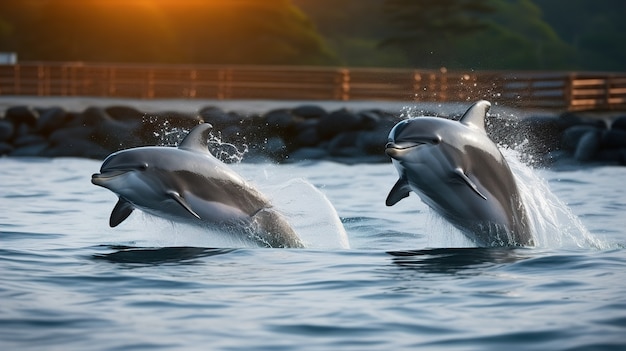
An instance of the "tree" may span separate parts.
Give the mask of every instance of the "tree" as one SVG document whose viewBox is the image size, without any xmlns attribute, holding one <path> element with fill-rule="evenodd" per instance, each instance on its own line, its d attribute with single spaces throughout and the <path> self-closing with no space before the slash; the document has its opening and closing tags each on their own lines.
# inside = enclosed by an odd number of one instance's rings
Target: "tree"
<svg viewBox="0 0 626 351">
<path fill-rule="evenodd" d="M 571 49 L 542 18 L 542 11 L 530 0 L 447 0 L 443 1 L 431 0 L 387 0 L 386 4 L 388 9 L 390 24 L 398 29 L 398 34 L 382 42 L 382 46 L 393 45 L 401 47 L 407 55 L 411 63 L 417 66 L 436 68 L 440 67 L 474 69 L 540 69 L 571 68 L 566 59 L 571 53 Z"/>
<path fill-rule="evenodd" d="M 441 65 L 440 61 L 453 53 L 450 42 L 460 36 L 466 36 L 486 29 L 488 25 L 483 16 L 494 11 L 489 0 L 386 0 L 383 9 L 390 26 L 396 29 L 395 33 L 380 43 L 382 47 L 396 46 L 404 50 L 411 62 L 425 66 L 436 66 Z"/>
<path fill-rule="evenodd" d="M 96 61 L 146 62 L 201 63 L 266 64 L 330 64 L 336 62 L 336 58 L 307 17 L 288 0 L 266 0 L 262 1 L 244 0 L 214 1 L 186 0 L 172 1 L 158 0 L 10 0 L 0 5 L 0 17 L 15 27 L 13 44 L 8 40 L 0 41 L 0 50 L 15 49 L 23 60 L 73 60 Z M 20 16 L 2 16 L 8 11 Z"/>
</svg>

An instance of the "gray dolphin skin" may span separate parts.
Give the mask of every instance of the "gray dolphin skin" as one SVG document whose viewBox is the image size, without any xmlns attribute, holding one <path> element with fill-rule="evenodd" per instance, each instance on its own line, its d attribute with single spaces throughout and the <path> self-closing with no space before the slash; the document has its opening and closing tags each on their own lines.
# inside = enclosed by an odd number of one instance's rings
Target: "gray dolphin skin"
<svg viewBox="0 0 626 351">
<path fill-rule="evenodd" d="M 100 172 L 92 175 L 92 183 L 110 190 L 118 195 L 119 199 L 110 216 L 110 226 L 115 227 L 125 220 L 135 208 L 150 214 L 172 220 L 186 223 L 212 226 L 233 235 L 241 235 L 244 240 L 252 240 L 263 246 L 301 248 L 305 246 L 285 219 L 272 206 L 267 198 L 208 151 L 208 139 L 212 126 L 206 122 L 191 130 L 178 147 L 140 147 L 119 151 L 108 156 L 102 164 Z"/>
<path fill-rule="evenodd" d="M 525 208 L 509 166 L 500 151 L 487 135 L 485 128 L 485 118 L 491 104 L 483 100 L 472 105 L 458 121 L 435 117 L 420 117 L 404 120 L 395 125 L 390 132 L 385 152 L 390 156 L 400 178 L 390 192 L 386 200 L 386 206 L 392 206 L 413 191 L 431 208 L 459 229 L 479 246 L 530 246 L 534 244 Z"/>
</svg>

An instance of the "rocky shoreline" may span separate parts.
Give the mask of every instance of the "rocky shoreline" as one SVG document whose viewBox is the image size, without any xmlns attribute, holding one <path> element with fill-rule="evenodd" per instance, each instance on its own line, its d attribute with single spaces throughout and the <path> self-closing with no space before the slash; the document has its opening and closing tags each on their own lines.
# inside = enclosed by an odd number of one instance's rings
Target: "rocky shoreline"
<svg viewBox="0 0 626 351">
<path fill-rule="evenodd" d="M 344 108 L 329 110 L 317 104 L 304 104 L 299 106 L 273 109 L 261 114 L 226 111 L 218 106 L 205 106 L 195 113 L 183 112 L 143 112 L 133 107 L 122 105 L 92 106 L 80 111 L 73 111 L 60 107 L 36 107 L 21 105 L 7 107 L 0 119 L 0 155 L 19 157 L 82 157 L 100 159 L 117 150 L 145 145 L 174 145 L 187 130 L 202 122 L 212 123 L 214 130 L 213 151 L 226 161 L 233 158 L 246 162 L 296 162 L 308 160 L 328 160 L 352 164 L 390 161 L 383 151 L 390 128 L 407 114 L 379 109 L 366 109 L 356 110 Z M 607 164 L 626 165 L 626 115 L 607 118 L 592 117 L 571 113 L 558 115 L 530 116 L 519 119 L 490 115 L 486 124 L 489 134 L 499 144 L 515 148 L 531 163 L 537 166 L 548 166 L 558 164 Z M 454 118 L 459 115 L 442 115 L 434 112 L 426 114 Z"/>
</svg>

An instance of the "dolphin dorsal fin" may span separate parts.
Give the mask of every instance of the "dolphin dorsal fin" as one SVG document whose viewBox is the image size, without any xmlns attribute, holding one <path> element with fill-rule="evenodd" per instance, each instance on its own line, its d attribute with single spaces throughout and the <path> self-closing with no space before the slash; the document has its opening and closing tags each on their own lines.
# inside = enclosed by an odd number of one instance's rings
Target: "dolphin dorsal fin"
<svg viewBox="0 0 626 351">
<path fill-rule="evenodd" d="M 477 128 L 485 132 L 485 117 L 491 106 L 490 102 L 484 100 L 480 100 L 472 105 L 464 114 L 461 118 L 460 122 L 468 127 Z"/>
<path fill-rule="evenodd" d="M 194 151 L 198 152 L 209 153 L 208 148 L 208 144 L 209 134 L 213 128 L 210 123 L 203 123 L 193 128 L 180 144 L 178 148 L 190 151 Z"/>
</svg>

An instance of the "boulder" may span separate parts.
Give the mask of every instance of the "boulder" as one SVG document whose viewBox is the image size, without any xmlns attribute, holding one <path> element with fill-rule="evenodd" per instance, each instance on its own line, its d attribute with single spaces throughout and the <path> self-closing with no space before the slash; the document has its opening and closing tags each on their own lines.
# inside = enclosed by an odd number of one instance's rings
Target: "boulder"
<svg viewBox="0 0 626 351">
<path fill-rule="evenodd" d="M 564 150 L 571 151 L 575 151 L 578 145 L 580 140 L 586 133 L 591 132 L 599 132 L 598 128 L 592 126 L 582 125 L 579 125 L 570 127 L 564 131 L 562 137 L 561 141 L 561 145 Z"/>
<path fill-rule="evenodd" d="M 111 106 L 105 108 L 104 112 L 113 119 L 120 121 L 142 121 L 146 113 L 138 111 L 134 108 L 126 106 Z"/>
<path fill-rule="evenodd" d="M 613 120 L 611 125 L 611 129 L 618 130 L 622 130 L 626 131 L 626 116 L 619 116 Z"/>
<path fill-rule="evenodd" d="M 0 142 L 0 156 L 5 155 L 11 152 L 14 148 L 11 144 L 4 142 Z"/>
<path fill-rule="evenodd" d="M 606 148 L 613 149 L 626 148 L 626 130 L 616 129 L 611 129 L 606 131 L 602 134 L 601 147 Z"/>
<path fill-rule="evenodd" d="M 341 109 L 332 112 L 326 116 L 321 118 L 317 127 L 318 134 L 322 140 L 329 140 L 341 133 L 362 129 L 361 122 L 361 117 L 357 114 L 353 113 L 346 109 Z"/>
<path fill-rule="evenodd" d="M 65 127 L 70 120 L 71 116 L 68 116 L 66 110 L 60 107 L 51 107 L 53 108 L 43 109 L 39 111 L 39 118 L 35 130 L 40 134 L 45 136 L 50 135 L 54 131 L 59 129 Z"/>
<path fill-rule="evenodd" d="M 9 156 L 18 157 L 32 157 L 41 156 L 43 151 L 48 147 L 48 143 L 44 142 L 45 143 L 38 143 L 30 144 L 23 146 L 16 146 L 10 153 L 9 151 Z"/>
<path fill-rule="evenodd" d="M 306 119 L 318 119 L 323 117 L 327 115 L 327 111 L 323 108 L 317 105 L 302 105 L 292 109 L 291 112 L 294 115 L 302 117 Z"/>
<path fill-rule="evenodd" d="M 225 128 L 236 123 L 239 119 L 224 111 L 220 108 L 215 106 L 208 106 L 199 110 L 198 113 L 199 118 L 206 122 L 211 124 L 215 130 L 220 130 Z"/>
<path fill-rule="evenodd" d="M 579 141 L 577 146 L 575 150 L 574 157 L 578 162 L 584 162 L 593 161 L 596 156 L 600 150 L 601 145 L 602 131 L 595 129 L 597 130 L 591 130 L 583 134 Z"/>
<path fill-rule="evenodd" d="M 5 120 L 12 122 L 14 126 L 18 126 L 22 124 L 28 125 L 29 127 L 35 129 L 39 115 L 36 110 L 28 106 L 14 106 L 7 109 L 5 113 Z"/>
<path fill-rule="evenodd" d="M 0 119 L 0 142 L 6 142 L 10 140 L 13 137 L 15 129 L 13 123 L 10 121 L 4 119 Z"/>
<path fill-rule="evenodd" d="M 282 136 L 290 134 L 296 123 L 294 118 L 288 110 L 284 109 L 279 109 L 270 111 L 263 116 L 265 122 L 271 135 L 275 135 Z"/>
</svg>

